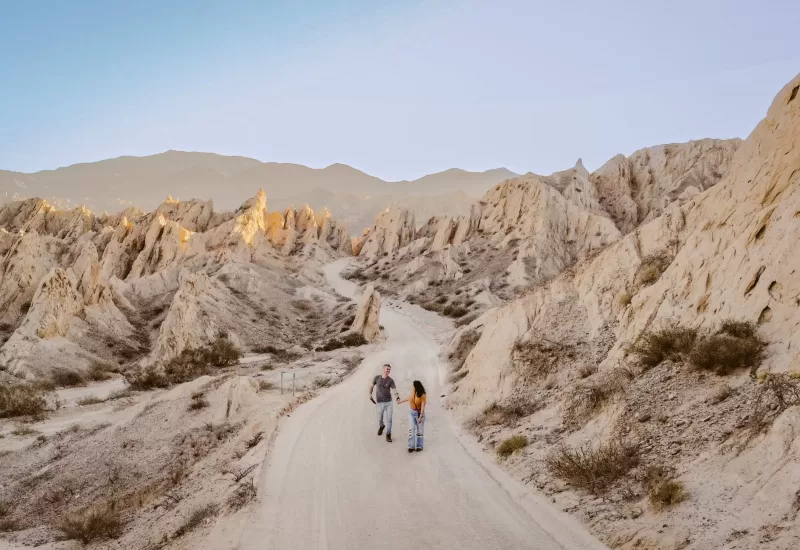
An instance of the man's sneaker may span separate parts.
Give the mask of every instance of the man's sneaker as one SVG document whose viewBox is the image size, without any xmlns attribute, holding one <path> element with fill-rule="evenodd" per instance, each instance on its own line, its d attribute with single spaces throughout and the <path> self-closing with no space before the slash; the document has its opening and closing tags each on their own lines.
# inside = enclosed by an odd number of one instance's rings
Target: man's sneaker
<svg viewBox="0 0 800 550">
<path fill-rule="evenodd" d="M 420 448 L 416 448 L 416 452 L 420 452 L 423 451 L 423 448 L 419 447 Z"/>
<path fill-rule="evenodd" d="M 386 441 L 388 442 L 392 442 L 391 433 L 387 433 L 386 436 Z"/>
<path fill-rule="evenodd" d="M 409 448 L 408 451 L 410 453 L 412 453 L 416 450 L 412 448 Z"/>
<path fill-rule="evenodd" d="M 385 426 L 381 425 L 380 427 L 379 425 L 379 429 L 377 433 L 378 436 L 382 435 L 384 430 Z"/>
</svg>

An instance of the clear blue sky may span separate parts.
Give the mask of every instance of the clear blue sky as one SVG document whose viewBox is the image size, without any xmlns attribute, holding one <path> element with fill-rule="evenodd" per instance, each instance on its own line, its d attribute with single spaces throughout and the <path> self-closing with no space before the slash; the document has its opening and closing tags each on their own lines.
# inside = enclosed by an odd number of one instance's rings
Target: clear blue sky
<svg viewBox="0 0 800 550">
<path fill-rule="evenodd" d="M 393 2 L 365 0 L 315 2 L 99 1 L 0 1 L 0 168 L 27 172 L 123 155 L 146 155 L 170 149 L 207 151 L 322 167 L 334 162 L 346 163 L 386 179 L 411 178 L 455 166 L 478 171 L 503 165 L 513 170 L 547 173 L 571 166 L 579 156 L 591 170 L 618 152 L 628 154 L 643 146 L 707 137 L 745 137 L 764 114 L 777 91 L 800 70 L 799 1 L 540 1 L 528 0 Z"/>
</svg>

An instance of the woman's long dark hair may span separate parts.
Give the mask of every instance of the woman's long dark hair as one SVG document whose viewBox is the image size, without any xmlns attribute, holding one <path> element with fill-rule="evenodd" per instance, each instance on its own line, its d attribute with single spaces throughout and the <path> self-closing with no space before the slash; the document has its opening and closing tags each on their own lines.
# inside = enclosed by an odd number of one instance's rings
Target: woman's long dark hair
<svg viewBox="0 0 800 550">
<path fill-rule="evenodd" d="M 413 383 L 415 394 L 418 398 L 426 394 L 425 388 L 424 387 L 420 381 L 416 380 Z"/>
</svg>

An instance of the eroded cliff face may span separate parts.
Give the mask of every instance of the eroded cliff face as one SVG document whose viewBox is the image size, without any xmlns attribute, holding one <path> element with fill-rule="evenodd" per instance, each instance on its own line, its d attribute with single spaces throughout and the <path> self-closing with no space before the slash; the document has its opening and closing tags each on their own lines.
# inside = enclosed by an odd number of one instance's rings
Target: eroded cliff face
<svg viewBox="0 0 800 550">
<path fill-rule="evenodd" d="M 84 208 L 60 212 L 38 198 L 0 206 L 0 252 L 0 295 L 4 337 L 0 360 L 6 371 L 22 378 L 43 376 L 66 358 L 80 369 L 95 361 L 160 363 L 180 354 L 184 348 L 205 345 L 224 332 L 244 348 L 282 341 L 283 331 L 276 331 L 274 338 L 253 327 L 253 319 L 284 316 L 269 310 L 271 306 L 285 311 L 298 286 L 320 283 L 319 264 L 352 251 L 349 235 L 326 211 L 318 214 L 307 207 L 282 213 L 268 213 L 266 195 L 262 190 L 233 213 L 216 213 L 210 201 L 175 201 L 170 198 L 154 211 L 146 214 L 131 208 L 117 214 L 97 217 Z M 232 287 L 226 281 L 245 284 L 245 288 Z"/>
<path fill-rule="evenodd" d="M 659 185 L 599 202 L 626 234 L 594 256 L 588 255 L 552 280 L 492 310 L 458 331 L 449 353 L 456 357 L 466 333 L 478 341 L 456 369 L 449 404 L 462 417 L 476 417 L 481 435 L 491 445 L 512 434 L 526 434 L 532 444 L 509 464 L 516 471 L 535 471 L 531 481 L 565 507 L 573 509 L 614 547 L 721 548 L 735 536 L 740 548 L 790 548 L 796 536 L 796 491 L 800 476 L 792 465 L 800 461 L 800 438 L 796 437 L 800 401 L 780 401 L 775 391 L 790 392 L 800 364 L 800 270 L 792 249 L 800 240 L 800 120 L 799 75 L 779 93 L 762 122 L 742 144 L 706 140 L 668 154 L 700 159 L 688 170 L 676 170 Z M 767 347 L 756 372 L 741 368 L 724 375 L 703 371 L 689 362 L 689 348 L 668 354 L 654 366 L 644 364 L 631 347 L 649 333 L 672 326 L 697 331 L 698 339 L 719 329 L 725 321 L 751 322 Z M 543 465 L 559 445 L 591 448 L 623 439 L 639 448 L 641 465 L 608 493 L 606 505 L 580 490 L 572 490 Z M 645 473 L 645 465 L 662 464 L 672 469 L 689 496 L 684 503 L 664 511 L 651 508 L 634 477 Z M 629 159 L 614 159 L 591 177 L 597 182 L 615 170 L 644 169 L 646 162 L 668 168 L 674 160 L 660 148 L 641 151 Z M 531 404 L 524 417 L 506 425 L 485 424 L 489 408 L 517 402 Z M 687 195 L 693 175 L 713 175 L 714 166 L 730 166 L 716 186 L 699 185 Z M 776 418 L 755 433 L 752 426 L 765 402 Z M 658 189 L 678 198 L 662 209 L 651 193 Z M 598 185 L 599 197 L 610 197 L 605 182 Z M 780 391 L 771 385 L 781 380 L 790 385 Z M 770 378 L 768 374 L 791 373 L 788 378 Z M 730 161 L 724 161 L 730 147 L 737 149 Z M 701 528 L 696 517 L 708 520 Z"/>
</svg>

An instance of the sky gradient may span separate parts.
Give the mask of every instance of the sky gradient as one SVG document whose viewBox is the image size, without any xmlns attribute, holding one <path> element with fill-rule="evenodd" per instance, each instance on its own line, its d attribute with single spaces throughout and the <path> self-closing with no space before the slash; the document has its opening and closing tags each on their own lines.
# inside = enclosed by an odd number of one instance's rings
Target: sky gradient
<svg viewBox="0 0 800 550">
<path fill-rule="evenodd" d="M 28 172 L 125 155 L 147 155 L 171 149 L 205 151 L 320 167 L 342 162 L 388 180 L 411 179 L 455 166 L 475 171 L 504 166 L 516 172 L 548 173 L 572 166 L 579 156 L 591 171 L 617 153 L 628 154 L 644 146 L 709 137 L 745 137 L 764 114 L 778 90 L 800 70 L 800 50 L 796 44 L 800 2 L 776 1 L 567 2 L 507 0 L 489 2 L 453 1 L 208 2 L 0 1 L 0 168 Z"/>
</svg>

